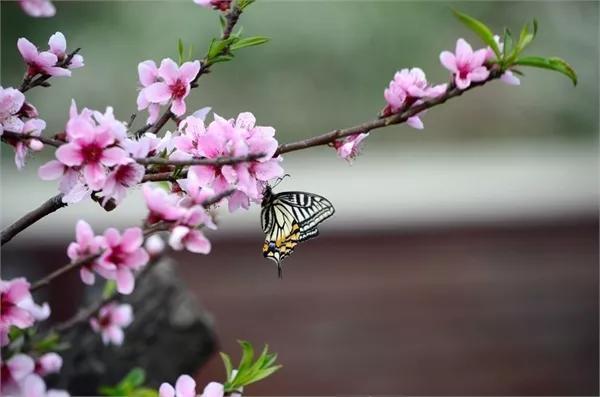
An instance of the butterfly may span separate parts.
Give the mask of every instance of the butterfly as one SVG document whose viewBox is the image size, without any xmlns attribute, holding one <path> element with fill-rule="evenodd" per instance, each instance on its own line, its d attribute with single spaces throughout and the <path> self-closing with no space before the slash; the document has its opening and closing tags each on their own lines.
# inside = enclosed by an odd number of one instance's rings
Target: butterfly
<svg viewBox="0 0 600 397">
<path fill-rule="evenodd" d="M 298 243 L 318 236 L 319 232 L 316 225 L 334 214 L 335 210 L 330 201 L 319 195 L 311 193 L 295 191 L 274 194 L 271 187 L 267 185 L 264 192 L 261 207 L 261 225 L 266 238 L 263 247 L 263 256 L 276 262 L 278 269 L 278 277 L 282 277 L 281 260 L 292 254 Z"/>
</svg>

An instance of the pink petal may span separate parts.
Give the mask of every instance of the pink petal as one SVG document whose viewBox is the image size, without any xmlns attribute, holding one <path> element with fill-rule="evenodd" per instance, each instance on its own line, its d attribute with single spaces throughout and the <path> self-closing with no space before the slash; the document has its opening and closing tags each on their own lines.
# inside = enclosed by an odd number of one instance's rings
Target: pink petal
<svg viewBox="0 0 600 397">
<path fill-rule="evenodd" d="M 456 64 L 456 59 L 454 54 L 448 51 L 443 51 L 440 55 L 440 61 L 443 66 L 447 69 L 453 73 L 457 73 L 458 71 Z"/>
<path fill-rule="evenodd" d="M 27 282 L 25 278 L 21 277 L 22 278 L 17 278 L 12 280 L 9 284 L 9 288 L 5 293 L 5 299 L 16 303 L 26 298 L 30 297 L 30 292 L 29 290 L 30 286 L 29 282 Z"/>
<path fill-rule="evenodd" d="M 474 82 L 478 82 L 483 81 L 487 79 L 489 75 L 489 71 L 486 67 L 482 66 L 475 69 L 468 74 L 468 79 L 469 79 Z"/>
<path fill-rule="evenodd" d="M 159 397 L 175 397 L 175 389 L 169 384 L 165 382 L 160 385 L 159 392 Z"/>
<path fill-rule="evenodd" d="M 46 386 L 44 382 L 41 377 L 35 374 L 30 374 L 23 382 L 22 387 L 23 397 L 46 397 Z"/>
<path fill-rule="evenodd" d="M 84 63 L 84 58 L 80 54 L 76 54 L 72 57 L 71 61 L 68 66 L 69 69 L 73 69 L 80 68 L 86 65 Z"/>
<path fill-rule="evenodd" d="M 158 69 L 154 61 L 148 60 L 138 64 L 138 72 L 139 80 L 142 86 L 146 87 L 152 84 L 157 81 L 158 75 Z"/>
<path fill-rule="evenodd" d="M 210 253 L 211 247 L 211 243 L 204 235 L 201 231 L 197 230 L 191 230 L 187 235 L 185 239 L 185 243 L 186 249 L 192 252 L 197 253 L 206 254 Z"/>
<path fill-rule="evenodd" d="M 113 344 L 118 346 L 122 345 L 122 344 L 124 340 L 124 333 L 123 331 L 120 327 L 116 326 L 111 326 L 105 331 L 107 334 L 109 339 Z"/>
<path fill-rule="evenodd" d="M 175 83 L 179 77 L 180 73 L 177 65 L 171 58 L 166 58 L 161 61 L 161 64 L 158 70 L 159 76 L 163 78 L 167 85 L 171 85 Z"/>
<path fill-rule="evenodd" d="M 60 58 L 65 55 L 66 49 L 66 40 L 64 35 L 60 32 L 57 32 L 51 36 L 48 43 L 50 48 L 50 51 L 56 55 Z"/>
<path fill-rule="evenodd" d="M 95 277 L 94 273 L 90 271 L 85 267 L 81 267 L 80 270 L 80 277 L 83 283 L 87 285 L 93 285 L 95 282 Z"/>
<path fill-rule="evenodd" d="M 274 178 L 283 176 L 284 171 L 281 166 L 279 161 L 275 159 L 268 160 L 270 161 L 260 163 L 256 163 L 253 167 L 254 172 L 257 178 L 262 181 L 267 181 Z"/>
<path fill-rule="evenodd" d="M 486 59 L 487 55 L 487 49 L 481 49 L 474 52 L 470 60 L 469 65 L 470 68 L 473 69 L 477 68 L 483 65 Z"/>
<path fill-rule="evenodd" d="M 12 357 L 6 361 L 6 366 L 7 365 L 13 379 L 19 381 L 34 371 L 35 364 L 32 358 L 24 354 L 16 354 Z"/>
<path fill-rule="evenodd" d="M 180 116 L 186 113 L 186 106 L 185 101 L 181 98 L 177 98 L 173 100 L 170 110 L 177 116 Z"/>
<path fill-rule="evenodd" d="M 119 232 L 117 229 L 113 228 L 109 228 L 104 231 L 104 236 L 106 243 L 109 247 L 114 247 L 119 245 L 121 241 L 121 237 Z"/>
<path fill-rule="evenodd" d="M 507 84 L 516 86 L 520 85 L 520 79 L 513 74 L 510 70 L 507 70 L 500 78 L 500 80 Z"/>
<path fill-rule="evenodd" d="M 68 166 L 79 166 L 83 163 L 84 159 L 81 151 L 81 147 L 73 143 L 68 143 L 70 144 L 63 145 L 58 148 L 55 153 L 57 159 L 62 163 Z"/>
<path fill-rule="evenodd" d="M 105 169 L 100 164 L 96 163 L 86 164 L 83 168 L 83 174 L 85 181 L 89 187 L 93 190 L 101 190 L 104 184 L 106 178 Z"/>
<path fill-rule="evenodd" d="M 146 99 L 150 102 L 156 103 L 160 103 L 168 101 L 172 95 L 171 91 L 168 85 L 162 82 L 152 84 L 145 88 L 145 95 Z"/>
<path fill-rule="evenodd" d="M 457 39 L 455 54 L 456 54 L 457 63 L 461 63 L 469 59 L 473 53 L 472 48 L 468 42 L 461 38 Z"/>
<path fill-rule="evenodd" d="M 408 118 L 406 122 L 408 125 L 416 129 L 420 129 L 419 130 L 424 128 L 423 122 L 421 120 L 419 116 L 414 116 L 409 118 Z"/>
<path fill-rule="evenodd" d="M 188 172 L 188 178 L 193 178 L 193 183 L 197 183 L 201 187 L 207 186 L 211 184 L 215 177 L 215 171 L 214 167 L 210 166 L 191 166 Z"/>
<path fill-rule="evenodd" d="M 132 306 L 128 304 L 123 304 L 118 306 L 113 310 L 112 315 L 112 319 L 115 324 L 121 327 L 126 327 L 130 325 L 133 320 L 133 315 Z"/>
<path fill-rule="evenodd" d="M 38 51 L 35 45 L 25 38 L 18 38 L 17 45 L 18 49 L 22 56 L 24 60 L 28 63 L 34 62 L 37 58 L 38 54 Z"/>
<path fill-rule="evenodd" d="M 45 69 L 45 71 L 48 75 L 58 77 L 69 77 L 73 74 L 70 70 L 60 67 L 50 67 Z"/>
<path fill-rule="evenodd" d="M 124 262 L 125 265 L 131 268 L 136 270 L 144 266 L 148 263 L 149 259 L 149 255 L 143 248 L 139 248 L 128 255 Z"/>
<path fill-rule="evenodd" d="M 224 387 L 222 384 L 215 382 L 210 382 L 205 388 L 203 392 L 202 397 L 223 397 L 224 395 Z"/>
<path fill-rule="evenodd" d="M 113 166 L 119 164 L 124 164 L 129 157 L 126 151 L 118 147 L 110 147 L 112 148 L 105 149 L 102 154 L 102 158 L 101 161 L 104 165 L 109 166 Z"/>
<path fill-rule="evenodd" d="M 186 62 L 180 67 L 179 72 L 179 77 L 189 84 L 196 77 L 200 70 L 200 64 L 197 60 L 193 62 Z"/>
<path fill-rule="evenodd" d="M 455 79 L 455 83 L 458 89 L 465 89 L 469 87 L 471 82 L 470 79 L 467 78 L 463 79 L 458 76 L 460 75 L 456 75 Z"/>
<path fill-rule="evenodd" d="M 38 175 L 41 179 L 46 180 L 52 180 L 57 179 L 63 175 L 65 168 L 64 164 L 56 160 L 52 160 L 47 163 L 41 166 L 38 171 Z"/>
<path fill-rule="evenodd" d="M 91 227 L 87 222 L 83 220 L 79 220 L 76 225 L 76 234 L 78 243 L 82 245 L 87 245 L 91 243 L 94 237 L 94 233 Z"/>
<path fill-rule="evenodd" d="M 186 236 L 190 230 L 188 227 L 182 226 L 177 226 L 173 228 L 169 237 L 169 245 L 175 250 L 182 250 L 184 247 L 183 241 Z"/>
<path fill-rule="evenodd" d="M 128 269 L 118 269 L 116 274 L 116 278 L 117 288 L 118 292 L 125 295 L 129 295 L 133 291 L 135 283 L 135 279 L 133 273 Z"/>
<path fill-rule="evenodd" d="M 196 384 L 194 380 L 188 375 L 182 375 L 177 379 L 175 387 L 176 393 L 178 397 L 196 397 Z"/>
</svg>

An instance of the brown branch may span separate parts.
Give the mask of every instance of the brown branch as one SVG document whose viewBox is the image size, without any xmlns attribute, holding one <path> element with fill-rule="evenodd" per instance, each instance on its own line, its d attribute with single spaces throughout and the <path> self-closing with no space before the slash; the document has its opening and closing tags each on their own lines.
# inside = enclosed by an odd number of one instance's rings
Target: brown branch
<svg viewBox="0 0 600 397">
<path fill-rule="evenodd" d="M 10 144 L 10 140 L 30 140 L 32 139 L 37 140 L 43 143 L 54 147 L 58 147 L 66 143 L 62 141 L 55 139 L 42 136 L 36 136 L 28 134 L 23 134 L 5 130 L 2 136 L 2 140 L 9 144 Z"/>
<path fill-rule="evenodd" d="M 136 159 L 139 164 L 146 165 L 156 164 L 163 165 L 181 166 L 200 165 L 213 165 L 218 166 L 229 165 L 256 160 L 265 156 L 264 152 L 255 154 L 249 154 L 245 156 L 233 157 L 221 157 L 213 159 L 204 158 L 200 159 L 180 160 L 172 160 L 164 158 L 153 157 Z"/>
<path fill-rule="evenodd" d="M 67 205 L 67 204 L 62 201 L 62 194 L 58 194 L 45 202 L 37 208 L 31 211 L 11 225 L 2 230 L 1 235 L 1 245 L 3 245 L 9 241 L 15 236 L 22 231 L 47 215 Z"/>
<path fill-rule="evenodd" d="M 52 77 L 52 75 L 42 74 L 35 78 L 34 80 L 33 76 L 26 76 L 23 81 L 19 89 L 20 91 L 24 93 L 30 89 L 39 86 L 50 86 L 46 81 Z M 77 48 L 72 52 L 62 61 L 57 63 L 55 66 L 64 68 L 69 66 L 73 58 L 82 48 Z"/>
<path fill-rule="evenodd" d="M 83 266 L 93 261 L 99 257 L 103 253 L 101 252 L 95 254 L 87 256 L 76 261 L 70 263 L 58 269 L 32 284 L 30 291 L 35 291 L 45 286 L 49 285 L 51 281 L 72 270 L 78 269 Z"/>
<path fill-rule="evenodd" d="M 275 156 L 285 153 L 305 149 L 316 146 L 325 145 L 332 143 L 338 139 L 360 133 L 366 133 L 376 129 L 406 122 L 411 117 L 415 116 L 424 111 L 444 103 L 449 99 L 460 96 L 465 92 L 485 84 L 500 77 L 501 73 L 497 70 L 492 70 L 487 80 L 471 84 L 468 88 L 462 90 L 452 86 L 443 94 L 435 98 L 426 101 L 418 105 L 413 106 L 403 112 L 386 117 L 373 120 L 351 127 L 343 129 L 337 129 L 324 134 L 299 141 L 280 145 L 276 151 Z"/>
</svg>

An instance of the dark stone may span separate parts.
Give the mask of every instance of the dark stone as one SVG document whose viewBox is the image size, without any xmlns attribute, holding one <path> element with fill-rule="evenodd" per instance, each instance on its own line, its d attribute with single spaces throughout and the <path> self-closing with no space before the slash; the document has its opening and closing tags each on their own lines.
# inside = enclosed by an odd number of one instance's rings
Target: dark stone
<svg viewBox="0 0 600 397">
<path fill-rule="evenodd" d="M 215 350 L 216 342 L 209 317 L 199 306 L 182 281 L 175 273 L 173 264 L 168 261 L 163 261 L 147 272 L 137 285 L 133 294 L 122 301 L 133 305 L 134 321 L 125 331 L 125 343 L 121 346 L 105 346 L 98 334 L 92 332 L 89 324 L 81 324 L 70 331 L 62 339 L 72 347 L 62 353 L 64 364 L 59 378 L 53 387 L 66 389 L 73 395 L 97 395 L 99 387 L 105 385 L 111 386 L 117 384 L 133 367 L 140 367 L 146 371 L 146 386 L 157 388 L 164 381 L 172 383 L 182 373 L 193 373 L 206 362 Z"/>
</svg>

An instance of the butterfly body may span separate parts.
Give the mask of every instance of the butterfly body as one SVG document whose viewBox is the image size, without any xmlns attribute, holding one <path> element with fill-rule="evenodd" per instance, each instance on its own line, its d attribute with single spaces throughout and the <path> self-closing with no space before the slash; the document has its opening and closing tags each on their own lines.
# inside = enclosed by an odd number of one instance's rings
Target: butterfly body
<svg viewBox="0 0 600 397">
<path fill-rule="evenodd" d="M 265 235 L 265 241 L 263 245 L 263 255 L 277 263 L 279 277 L 281 277 L 281 260 L 292 254 L 298 243 L 316 237 L 319 233 L 317 228 L 318 224 L 332 215 L 335 211 L 334 207 L 326 198 L 312 193 L 294 191 L 273 194 L 271 187 L 267 186 L 262 200 L 261 221 L 262 228 Z"/>
</svg>

